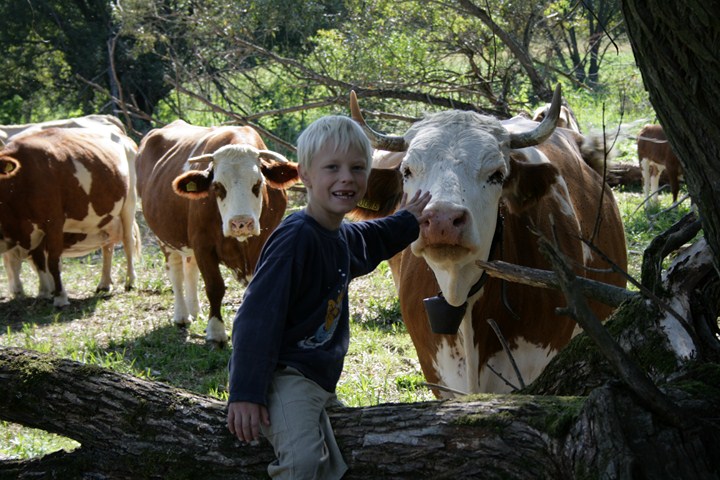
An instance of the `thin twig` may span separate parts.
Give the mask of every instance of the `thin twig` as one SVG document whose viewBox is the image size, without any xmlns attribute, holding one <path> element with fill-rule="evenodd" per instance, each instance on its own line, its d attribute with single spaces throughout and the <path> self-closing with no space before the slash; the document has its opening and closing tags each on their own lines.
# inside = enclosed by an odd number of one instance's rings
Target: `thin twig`
<svg viewBox="0 0 720 480">
<path fill-rule="evenodd" d="M 525 389 L 526 385 L 519 369 L 512 354 L 507 342 L 494 319 L 488 318 L 487 321 L 490 325 L 501 343 L 502 347 L 509 359 L 517 377 L 519 381 L 521 389 Z"/>
<path fill-rule="evenodd" d="M 508 386 L 510 387 L 513 392 L 518 391 L 518 387 L 513 384 L 508 380 L 499 372 L 493 368 L 491 364 L 487 363 L 485 366 L 495 375 L 501 380 Z"/>
<path fill-rule="evenodd" d="M 420 385 L 427 387 L 431 389 L 435 389 L 455 394 L 461 396 L 465 396 L 469 394 L 446 386 L 426 382 L 422 382 Z"/>
</svg>

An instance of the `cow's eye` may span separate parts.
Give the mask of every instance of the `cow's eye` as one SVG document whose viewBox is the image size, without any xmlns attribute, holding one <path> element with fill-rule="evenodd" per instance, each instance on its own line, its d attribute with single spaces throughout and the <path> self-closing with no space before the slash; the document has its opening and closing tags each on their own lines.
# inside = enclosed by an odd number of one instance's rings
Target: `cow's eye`
<svg viewBox="0 0 720 480">
<path fill-rule="evenodd" d="M 412 173 L 410 168 L 406 166 L 404 166 L 403 168 L 402 166 L 401 172 L 404 180 L 407 180 L 411 178 L 412 177 Z"/>
<path fill-rule="evenodd" d="M 263 181 L 259 180 L 253 185 L 252 189 L 252 193 L 257 197 L 259 196 L 261 187 L 262 187 L 262 182 Z"/>
<path fill-rule="evenodd" d="M 225 198 L 226 194 L 226 190 L 224 186 L 221 183 L 217 182 L 213 182 L 212 185 L 212 189 L 214 190 L 216 197 L 217 197 L 221 200 Z"/>
<path fill-rule="evenodd" d="M 504 180 L 504 176 L 503 172 L 498 170 L 491 175 L 490 176 L 488 180 L 489 184 L 502 184 Z"/>
</svg>

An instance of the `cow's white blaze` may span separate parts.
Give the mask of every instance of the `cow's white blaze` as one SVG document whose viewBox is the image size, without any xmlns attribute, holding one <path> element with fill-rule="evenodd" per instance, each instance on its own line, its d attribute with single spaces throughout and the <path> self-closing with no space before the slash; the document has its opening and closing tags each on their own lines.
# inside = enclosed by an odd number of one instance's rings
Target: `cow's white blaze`
<svg viewBox="0 0 720 480">
<path fill-rule="evenodd" d="M 426 234 L 422 229 L 419 237 L 411 246 L 413 253 L 424 258 L 433 271 L 445 298 L 452 306 L 465 303 L 469 291 L 483 273 L 475 264 L 475 260 L 488 258 L 494 234 L 502 188 L 501 180 L 508 174 L 508 164 L 499 139 L 507 139 L 507 133 L 498 123 L 487 125 L 477 123 L 478 115 L 467 112 L 443 112 L 413 126 L 404 137 L 411 142 L 400 169 L 406 179 L 404 188 L 410 197 L 418 189 L 431 192 L 432 199 L 424 211 L 446 216 L 448 211 L 458 218 L 458 222 L 446 221 L 448 229 L 441 229 L 446 238 Z"/>
<path fill-rule="evenodd" d="M 260 216 L 262 208 L 262 197 L 259 193 L 266 182 L 259 165 L 258 152 L 254 147 L 247 145 L 228 145 L 218 149 L 213 155 L 214 173 L 214 182 L 222 186 L 225 192 L 224 199 L 216 195 L 218 207 L 222 220 L 223 235 L 227 237 L 234 237 L 242 241 L 251 236 L 260 235 Z"/>
</svg>

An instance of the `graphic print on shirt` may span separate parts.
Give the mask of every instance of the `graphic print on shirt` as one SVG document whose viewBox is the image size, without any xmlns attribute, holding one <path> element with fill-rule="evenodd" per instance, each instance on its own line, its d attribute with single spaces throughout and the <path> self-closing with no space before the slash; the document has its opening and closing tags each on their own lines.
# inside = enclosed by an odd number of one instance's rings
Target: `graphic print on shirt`
<svg viewBox="0 0 720 480">
<path fill-rule="evenodd" d="M 319 326 L 314 335 L 307 337 L 298 343 L 298 346 L 304 349 L 313 349 L 319 347 L 327 342 L 331 339 L 340 319 L 346 288 L 345 281 L 346 277 L 345 273 L 341 272 L 341 281 L 335 298 L 329 298 L 326 311 L 325 322 Z"/>
</svg>

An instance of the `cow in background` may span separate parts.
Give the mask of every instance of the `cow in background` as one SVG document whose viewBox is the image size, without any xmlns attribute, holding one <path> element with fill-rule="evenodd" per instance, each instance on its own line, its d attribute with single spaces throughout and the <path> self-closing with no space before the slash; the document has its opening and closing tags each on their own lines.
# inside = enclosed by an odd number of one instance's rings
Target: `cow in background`
<svg viewBox="0 0 720 480">
<path fill-rule="evenodd" d="M 5 125 L 0 125 L 0 146 L 3 145 L 19 134 L 27 134 L 51 128 L 96 128 L 99 126 L 105 126 L 116 129 L 125 136 L 126 133 L 125 128 L 118 118 L 111 115 L 97 114 L 91 114 L 81 117 L 53 120 L 44 122 L 23 124 Z"/>
<path fill-rule="evenodd" d="M 414 344 L 427 382 L 448 388 L 433 389 L 436 396 L 452 396 L 452 392 L 506 392 L 519 385 L 513 367 L 489 321 L 496 322 L 526 383 L 532 382 L 561 348 L 578 332 L 574 321 L 555 312 L 567 303 L 560 292 L 511 283 L 486 276 L 476 260 L 499 260 L 532 268 L 551 269 L 538 250 L 536 232 L 556 241 L 579 275 L 624 287 L 624 277 L 608 271 L 606 262 L 579 239 L 589 239 L 621 268 L 626 268 L 627 256 L 623 224 L 611 191 L 580 154 L 584 136 L 567 129 L 554 129 L 561 103 L 558 88 L 548 115 L 540 124 L 520 117 L 503 122 L 473 112 L 447 111 L 431 115 L 413 125 L 403 136 L 379 135 L 365 124 L 353 92 L 351 96 L 351 114 L 364 128 L 376 149 L 401 152 L 392 154 L 396 162 L 385 156 L 385 170 L 372 169 L 367 194 L 355 212 L 357 218 L 371 218 L 388 214 L 395 209 L 403 191 L 411 196 L 418 190 L 429 191 L 433 197 L 423 213 L 428 218 L 420 227 L 419 238 L 389 262 L 400 300 L 402 316 Z M 460 312 L 461 320 L 458 334 L 432 332 L 424 301 L 439 301 Z M 613 308 L 591 301 L 595 315 L 604 320 Z M 597 220 L 603 223 L 593 232 Z"/>
<path fill-rule="evenodd" d="M 557 125 L 557 127 L 569 129 L 574 131 L 577 133 L 582 133 L 574 113 L 568 105 L 561 105 Z M 544 119 L 548 112 L 551 104 L 545 104 L 544 106 L 540 106 L 533 112 L 532 119 L 533 121 L 540 122 Z"/>
<path fill-rule="evenodd" d="M 166 259 L 166 264 L 174 294 L 174 324 L 185 327 L 199 314 L 199 304 L 197 292 L 198 273 L 202 275 L 210 309 L 205 339 L 211 344 L 224 347 L 228 340 L 221 314 L 221 304 L 225 291 L 225 283 L 220 270 L 221 263 L 230 269 L 239 281 L 246 283 L 252 275 L 264 242 L 283 218 L 287 204 L 287 188 L 298 181 L 297 164 L 288 161 L 280 154 L 269 151 L 256 131 L 250 127 L 200 127 L 178 120 L 162 128 L 152 130 L 142 140 L 138 155 L 138 187 L 144 215 L 148 225 L 158 238 Z"/>
<path fill-rule="evenodd" d="M 0 153 L 0 247 L 8 277 L 11 293 L 16 297 L 24 295 L 20 274 L 21 262 L 28 256 L 39 277 L 39 298 L 53 298 L 53 305 L 60 308 L 69 304 L 67 293 L 61 281 L 61 257 L 83 256 L 100 248 L 103 253 L 103 269 L 97 291 L 109 290 L 111 283 L 111 266 L 114 244 L 123 242 L 127 265 L 125 287 L 130 289 L 135 281 L 134 258 L 140 252 L 140 233 L 135 218 L 136 201 L 134 160 L 137 146 L 118 126 L 96 125 L 85 127 L 63 128 L 28 128 L 13 135 Z"/>
<path fill-rule="evenodd" d="M 658 191 L 661 173 L 665 171 L 670 185 L 673 201 L 676 202 L 679 190 L 679 179 L 682 174 L 682 168 L 678 158 L 674 153 L 661 125 L 648 124 L 641 129 L 637 137 L 637 149 L 643 180 L 643 193 L 649 204 L 658 202 Z"/>
</svg>

